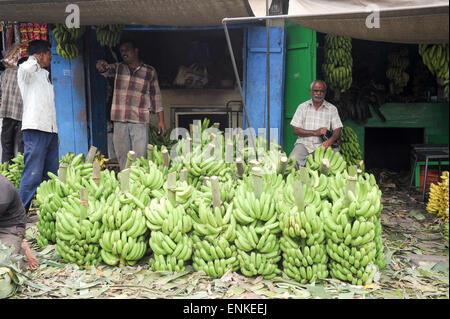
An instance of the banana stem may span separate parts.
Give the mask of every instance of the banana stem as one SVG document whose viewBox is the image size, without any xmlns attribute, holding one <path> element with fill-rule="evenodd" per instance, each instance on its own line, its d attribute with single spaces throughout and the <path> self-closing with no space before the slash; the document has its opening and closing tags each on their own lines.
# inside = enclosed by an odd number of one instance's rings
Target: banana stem
<svg viewBox="0 0 450 319">
<path fill-rule="evenodd" d="M 256 167 L 252 167 L 253 182 L 254 186 L 254 191 L 255 197 L 259 199 L 261 195 L 263 190 L 262 179 L 262 169 L 258 166 L 254 166 Z"/>
<path fill-rule="evenodd" d="M 152 144 L 148 144 L 147 147 L 147 159 L 151 161 L 155 160 L 154 159 L 153 148 L 154 148 Z"/>
<path fill-rule="evenodd" d="M 93 162 L 93 167 L 92 178 L 97 185 L 101 184 L 100 183 L 100 164 L 96 161 Z"/>
<path fill-rule="evenodd" d="M 285 172 L 288 162 L 288 158 L 286 156 L 282 156 L 284 157 L 281 157 L 279 162 L 278 167 L 277 173 L 278 173 L 284 176 Z"/>
<path fill-rule="evenodd" d="M 219 181 L 217 176 L 213 176 L 209 179 L 211 180 L 212 200 L 213 207 L 220 207 L 222 203 L 221 200 L 221 195 L 220 190 Z"/>
<path fill-rule="evenodd" d="M 129 192 L 129 182 L 130 172 L 130 168 L 128 168 L 121 171 L 120 176 L 120 184 L 121 192 L 125 193 Z"/>
<path fill-rule="evenodd" d="M 95 146 L 91 146 L 88 152 L 88 154 L 86 158 L 85 163 L 92 163 L 94 160 L 95 155 L 97 151 L 97 148 Z"/>
<path fill-rule="evenodd" d="M 323 158 L 321 162 L 320 161 L 319 172 L 322 174 L 326 174 L 324 175 L 328 176 L 330 172 L 330 164 L 328 159 L 327 158 Z"/>
<path fill-rule="evenodd" d="M 294 196 L 296 204 L 298 208 L 299 213 L 300 212 L 304 211 L 305 207 L 304 198 L 303 183 L 301 180 L 297 180 L 299 181 L 294 182 Z"/>
<path fill-rule="evenodd" d="M 86 219 L 87 215 L 88 205 L 89 207 L 88 196 L 88 190 L 87 188 L 84 188 L 80 189 L 80 222 L 81 224 L 81 220 Z"/>
<path fill-rule="evenodd" d="M 237 177 L 240 179 L 242 179 L 244 172 L 244 164 L 242 159 L 240 158 L 236 158 Z"/>
<path fill-rule="evenodd" d="M 125 168 L 127 169 L 131 167 L 133 161 L 134 161 L 136 154 L 134 151 L 129 151 L 127 155 L 126 167 Z"/>
<path fill-rule="evenodd" d="M 176 206 L 176 172 L 173 172 L 168 174 L 167 186 L 168 192 L 168 198 L 171 203 L 175 208 Z"/>
<path fill-rule="evenodd" d="M 188 170 L 185 168 L 183 168 L 180 172 L 180 181 L 184 182 L 187 181 L 188 174 Z"/>
<path fill-rule="evenodd" d="M 169 168 L 169 154 L 167 149 L 165 149 L 162 151 L 163 161 L 163 166 L 167 168 Z"/>
<path fill-rule="evenodd" d="M 64 163 L 61 163 L 59 167 L 58 174 L 60 181 L 64 182 L 64 183 L 66 182 L 67 172 L 68 164 Z"/>
<path fill-rule="evenodd" d="M 345 203 L 346 201 L 347 205 L 351 204 L 349 203 L 348 192 L 351 191 L 354 193 L 355 193 L 356 186 L 357 180 L 357 166 L 355 165 L 353 165 L 348 168 L 348 173 L 349 175 L 347 179 L 346 190 L 345 199 Z"/>
</svg>

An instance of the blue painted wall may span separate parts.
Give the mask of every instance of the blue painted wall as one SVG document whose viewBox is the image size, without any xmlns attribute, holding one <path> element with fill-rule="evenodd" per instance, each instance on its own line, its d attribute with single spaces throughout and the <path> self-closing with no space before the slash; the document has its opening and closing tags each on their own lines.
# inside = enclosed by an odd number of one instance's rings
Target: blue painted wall
<svg viewBox="0 0 450 319">
<path fill-rule="evenodd" d="M 267 47 L 266 30 L 266 26 L 253 26 L 247 28 L 245 37 L 244 60 L 244 92 L 250 124 L 258 135 L 258 128 L 267 128 L 267 89 L 266 72 L 267 68 L 266 57 Z M 271 142 L 276 138 L 278 144 L 283 145 L 283 123 L 284 101 L 285 48 L 285 29 L 282 27 L 271 27 L 269 35 L 270 51 L 270 123 L 269 127 L 278 129 L 278 133 L 275 137 L 273 132 L 269 133 Z M 244 119 L 244 128 L 248 127 Z"/>
<path fill-rule="evenodd" d="M 83 153 L 87 156 L 88 148 L 88 136 L 86 106 L 86 93 L 84 63 L 83 58 L 81 55 L 72 60 L 67 60 L 58 55 L 56 51 L 57 44 L 51 32 L 50 37 L 52 45 L 51 78 L 55 94 L 55 102 L 59 140 L 60 140 L 59 151 L 60 157 L 68 152 L 72 152 L 76 154 Z"/>
</svg>

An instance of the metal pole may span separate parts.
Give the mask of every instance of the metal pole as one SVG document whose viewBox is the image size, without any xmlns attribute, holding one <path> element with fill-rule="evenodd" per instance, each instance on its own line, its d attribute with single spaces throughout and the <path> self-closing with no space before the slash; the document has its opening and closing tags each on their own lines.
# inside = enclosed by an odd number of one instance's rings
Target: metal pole
<svg viewBox="0 0 450 319">
<path fill-rule="evenodd" d="M 243 90 L 241 85 L 238 71 L 231 42 L 226 22 L 224 21 L 223 20 L 224 29 L 227 43 L 235 75 L 236 82 L 237 82 L 244 110 L 245 118 L 247 125 L 248 128 L 250 128 L 250 121 L 249 121 L 247 109 L 243 93 Z M 258 157 L 256 149 L 256 143 L 254 140 L 253 146 L 255 151 L 256 156 L 256 160 Z"/>
<path fill-rule="evenodd" d="M 266 23 L 266 45 L 267 49 L 266 54 L 266 96 L 267 102 L 266 100 L 267 106 L 267 150 L 269 149 L 270 141 L 270 45 L 269 38 L 270 28 L 269 26 L 270 22 L 267 18 Z M 266 0 L 266 16 L 269 16 L 269 2 L 270 1 Z"/>
</svg>

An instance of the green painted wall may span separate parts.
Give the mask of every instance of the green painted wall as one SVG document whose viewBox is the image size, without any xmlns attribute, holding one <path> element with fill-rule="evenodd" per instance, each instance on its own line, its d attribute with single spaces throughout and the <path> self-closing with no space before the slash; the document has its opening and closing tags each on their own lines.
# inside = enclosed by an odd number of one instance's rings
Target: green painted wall
<svg viewBox="0 0 450 319">
<path fill-rule="evenodd" d="M 375 114 L 365 125 L 359 125 L 351 121 L 345 121 L 343 124 L 352 128 L 358 136 L 359 143 L 364 156 L 365 141 L 364 134 L 365 127 L 386 127 L 425 128 L 425 143 L 436 144 L 449 144 L 449 103 L 410 103 L 406 104 L 388 103 L 381 106 L 380 110 L 386 118 L 386 122 L 382 122 Z"/>
</svg>

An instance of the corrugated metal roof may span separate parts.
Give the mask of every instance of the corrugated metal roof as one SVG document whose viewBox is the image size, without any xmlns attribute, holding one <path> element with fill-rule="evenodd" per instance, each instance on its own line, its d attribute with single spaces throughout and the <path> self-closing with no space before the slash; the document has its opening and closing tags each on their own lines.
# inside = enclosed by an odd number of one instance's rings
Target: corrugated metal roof
<svg viewBox="0 0 450 319">
<path fill-rule="evenodd" d="M 41 0 L 25 0 L 10 1 L 0 0 L 0 20 L 7 21 L 25 21 L 55 23 L 64 23 L 68 15 L 65 11 L 68 4 L 76 4 L 80 9 L 80 24 L 85 25 L 111 24 L 175 26 L 208 26 L 221 25 L 224 17 L 233 17 L 254 16 L 247 0 L 89 0 L 67 1 L 55 0 L 51 1 Z"/>
</svg>

